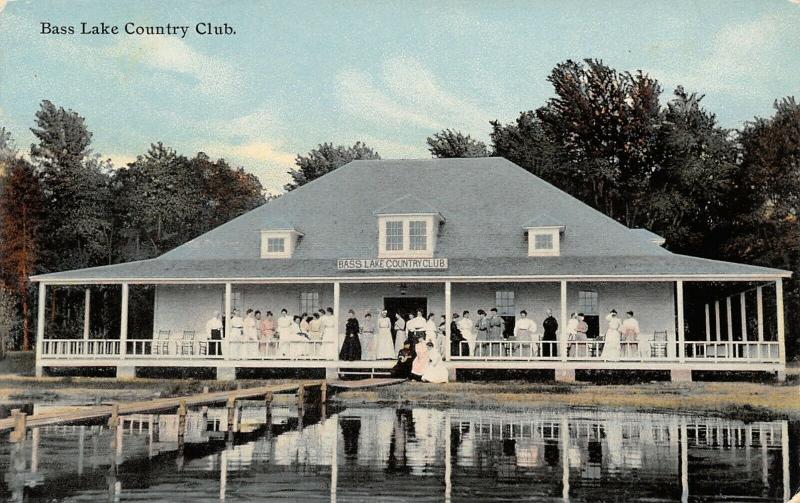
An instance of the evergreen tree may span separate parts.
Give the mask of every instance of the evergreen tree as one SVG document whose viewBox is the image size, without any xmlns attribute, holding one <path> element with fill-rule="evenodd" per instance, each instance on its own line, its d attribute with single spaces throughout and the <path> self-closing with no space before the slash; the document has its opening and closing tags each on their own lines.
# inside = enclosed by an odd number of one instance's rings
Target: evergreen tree
<svg viewBox="0 0 800 503">
<path fill-rule="evenodd" d="M 31 146 L 31 157 L 37 168 L 45 198 L 45 227 L 43 231 L 43 266 L 45 271 L 73 269 L 108 263 L 110 259 L 111 232 L 109 179 L 108 174 L 109 165 L 90 155 L 91 134 L 86 127 L 84 118 L 72 111 L 57 107 L 45 99 L 36 115 L 36 123 L 38 127 L 31 130 L 40 142 Z"/>
</svg>

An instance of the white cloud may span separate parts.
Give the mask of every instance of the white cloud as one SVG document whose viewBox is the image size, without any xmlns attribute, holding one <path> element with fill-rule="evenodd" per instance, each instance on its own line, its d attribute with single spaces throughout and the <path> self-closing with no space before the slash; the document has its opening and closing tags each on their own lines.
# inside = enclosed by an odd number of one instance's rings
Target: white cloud
<svg viewBox="0 0 800 503">
<path fill-rule="evenodd" d="M 394 97 L 376 87 L 368 74 L 353 70 L 340 72 L 337 76 L 336 87 L 337 97 L 341 106 L 348 112 L 362 119 L 382 122 L 387 121 L 400 125 L 409 124 L 436 129 L 442 127 L 441 123 L 423 114 L 416 113 L 413 109 L 407 108 Z"/>
<path fill-rule="evenodd" d="M 488 122 L 493 116 L 473 103 L 446 90 L 437 80 L 434 74 L 413 57 L 395 57 L 386 60 L 377 79 L 363 71 L 350 69 L 340 72 L 336 79 L 336 97 L 342 109 L 360 119 L 381 124 L 390 123 L 403 126 L 411 125 L 431 130 L 447 128 L 463 129 L 473 134 L 480 134 L 488 129 Z"/>
<path fill-rule="evenodd" d="M 172 72 L 189 76 L 197 82 L 197 89 L 203 93 L 220 96 L 234 96 L 241 90 L 240 81 L 240 71 L 224 60 L 206 55 L 195 50 L 183 40 L 176 37 L 164 36 L 148 36 L 146 37 L 127 37 L 102 51 L 108 57 L 125 59 L 129 62 L 148 66 L 164 72 Z"/>
<path fill-rule="evenodd" d="M 690 89 L 705 92 L 723 92 L 744 96 L 753 96 L 762 99 L 770 94 L 770 90 L 775 82 L 792 78 L 797 85 L 795 69 L 785 58 L 786 54 L 799 53 L 800 47 L 792 21 L 778 16 L 770 15 L 753 21 L 728 26 L 715 33 L 705 54 L 693 62 L 686 62 L 679 70 L 653 69 L 648 73 L 670 85 L 683 85 Z"/>
<path fill-rule="evenodd" d="M 362 137 L 362 141 L 377 151 L 385 159 L 414 159 L 430 157 L 430 154 L 424 146 L 424 141 L 422 146 L 418 145 L 412 145 L 394 141 L 372 137 Z"/>
</svg>

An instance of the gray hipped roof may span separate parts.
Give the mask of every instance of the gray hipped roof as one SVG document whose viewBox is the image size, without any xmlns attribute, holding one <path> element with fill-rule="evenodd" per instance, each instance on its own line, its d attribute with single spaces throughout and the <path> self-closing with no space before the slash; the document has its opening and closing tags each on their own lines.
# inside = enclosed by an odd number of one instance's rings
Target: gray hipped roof
<svg viewBox="0 0 800 503">
<path fill-rule="evenodd" d="M 501 157 L 470 159 L 392 160 L 354 161 L 151 260 L 42 275 L 32 278 L 45 281 L 86 281 L 93 282 L 131 279 L 260 278 L 294 278 L 394 276 L 398 277 L 551 276 L 711 275 L 751 277 L 787 277 L 787 271 L 676 255 Z M 407 213 L 412 212 L 439 213 L 448 219 L 439 227 L 435 256 L 449 258 L 449 269 L 433 271 L 337 271 L 336 258 L 376 258 L 378 254 L 377 212 Z M 558 257 L 529 257 L 524 226 L 541 220 L 565 226 Z M 261 231 L 287 226 L 303 230 L 304 236 L 299 242 L 291 259 L 260 259 Z"/>
</svg>

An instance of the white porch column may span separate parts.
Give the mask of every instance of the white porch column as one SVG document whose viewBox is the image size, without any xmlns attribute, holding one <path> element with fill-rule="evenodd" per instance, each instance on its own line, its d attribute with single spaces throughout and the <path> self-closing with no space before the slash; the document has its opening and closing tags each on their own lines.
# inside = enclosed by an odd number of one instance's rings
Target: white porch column
<svg viewBox="0 0 800 503">
<path fill-rule="evenodd" d="M 122 298 L 121 307 L 120 330 L 120 353 L 121 357 L 124 357 L 126 353 L 126 346 L 128 327 L 128 311 L 129 289 L 128 283 L 122 283 Z"/>
<path fill-rule="evenodd" d="M 445 360 L 449 361 L 451 358 L 451 322 L 452 318 L 451 307 L 451 282 L 446 280 L 445 285 L 445 323 L 446 347 L 441 349 Z"/>
<path fill-rule="evenodd" d="M 227 361 L 230 357 L 230 345 L 229 347 L 228 342 L 230 331 L 231 306 L 232 288 L 232 283 L 225 283 L 224 306 L 224 336 L 225 342 L 220 345 L 224 346 L 223 357 Z"/>
<path fill-rule="evenodd" d="M 781 364 L 785 364 L 785 327 L 784 312 L 783 291 L 782 278 L 775 281 L 776 297 L 777 330 L 777 335 L 779 360 Z"/>
<path fill-rule="evenodd" d="M 559 353 L 562 362 L 567 360 L 567 281 L 563 279 L 560 283 L 560 315 L 561 321 L 558 340 Z"/>
<path fill-rule="evenodd" d="M 43 368 L 41 364 L 43 345 L 45 322 L 46 292 L 46 286 L 44 282 L 40 282 L 39 285 L 37 313 L 37 326 L 35 364 L 35 371 L 36 377 L 42 377 L 43 373 Z"/>
<path fill-rule="evenodd" d="M 728 341 L 733 341 L 733 334 L 732 305 L 732 301 L 730 296 L 726 298 L 727 322 L 727 333 Z"/>
<path fill-rule="evenodd" d="M 90 326 L 90 307 L 91 291 L 88 287 L 85 290 L 84 314 L 83 335 L 83 340 L 87 342 L 89 338 Z"/>
<path fill-rule="evenodd" d="M 706 303 L 705 306 L 705 329 L 706 341 L 710 341 L 711 339 L 710 326 L 710 308 L 708 303 Z"/>
<path fill-rule="evenodd" d="M 720 304 L 718 300 L 715 303 L 715 341 L 721 341 L 721 337 L 720 314 Z"/>
<path fill-rule="evenodd" d="M 334 299 L 333 304 L 334 315 L 336 323 L 337 336 L 336 357 L 338 359 L 339 350 L 342 344 L 339 326 L 340 318 L 340 282 L 333 282 L 333 297 Z"/>
<path fill-rule="evenodd" d="M 757 315 L 758 337 L 758 342 L 763 342 L 764 340 L 763 310 L 763 289 L 760 285 L 757 289 Z"/>
<path fill-rule="evenodd" d="M 745 292 L 740 292 L 740 318 L 742 337 L 742 341 L 747 341 L 748 339 L 747 331 L 746 312 L 746 297 Z"/>
<path fill-rule="evenodd" d="M 679 279 L 676 283 L 677 305 L 677 319 L 678 355 L 679 361 L 684 362 L 685 360 L 685 343 L 684 310 L 684 302 L 683 281 Z"/>
</svg>

